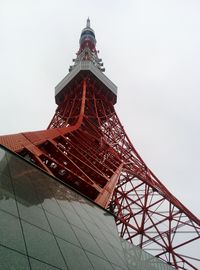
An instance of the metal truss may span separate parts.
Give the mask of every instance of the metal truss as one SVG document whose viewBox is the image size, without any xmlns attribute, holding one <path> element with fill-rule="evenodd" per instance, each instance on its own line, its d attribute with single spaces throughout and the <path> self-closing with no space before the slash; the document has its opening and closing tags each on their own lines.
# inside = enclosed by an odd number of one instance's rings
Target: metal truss
<svg viewBox="0 0 200 270">
<path fill-rule="evenodd" d="M 200 220 L 194 215 L 176 198 L 168 190 L 146 165 L 130 141 L 114 109 L 114 101 L 107 90 L 100 85 L 94 76 L 85 75 L 77 78 L 72 86 L 68 88 L 47 130 L 4 136 L 0 136 L 0 143 L 33 162 L 40 167 L 78 190 L 103 207 L 108 207 L 114 213 L 120 236 L 163 260 L 177 269 L 200 269 L 200 256 L 195 255 L 200 246 Z"/>
</svg>

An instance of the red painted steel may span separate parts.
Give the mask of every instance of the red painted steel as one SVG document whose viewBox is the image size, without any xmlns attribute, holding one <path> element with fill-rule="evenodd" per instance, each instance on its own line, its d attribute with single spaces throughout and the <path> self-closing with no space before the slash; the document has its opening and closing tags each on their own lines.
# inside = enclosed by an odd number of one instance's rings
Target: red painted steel
<svg viewBox="0 0 200 270">
<path fill-rule="evenodd" d="M 198 269 L 200 264 L 200 258 L 194 258 L 193 253 L 200 248 L 200 220 L 192 213 L 176 198 L 168 190 L 146 165 L 130 141 L 114 109 L 114 101 L 110 96 L 107 89 L 100 84 L 97 78 L 88 71 L 75 78 L 73 83 L 63 95 L 63 100 L 59 105 L 47 130 L 10 135 L 0 137 L 0 143 L 38 165 L 49 173 L 59 178 L 102 206 L 107 207 L 115 214 L 120 236 L 165 261 L 177 269 Z"/>
</svg>

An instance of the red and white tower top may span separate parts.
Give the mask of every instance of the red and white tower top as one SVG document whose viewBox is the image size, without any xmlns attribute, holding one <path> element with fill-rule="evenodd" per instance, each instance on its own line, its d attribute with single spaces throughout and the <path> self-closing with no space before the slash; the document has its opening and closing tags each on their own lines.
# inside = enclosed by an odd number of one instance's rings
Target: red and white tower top
<svg viewBox="0 0 200 270">
<path fill-rule="evenodd" d="M 88 77 L 88 72 L 94 76 L 95 76 L 99 84 L 102 84 L 103 88 L 107 89 L 109 98 L 115 105 L 117 98 L 117 86 L 107 77 L 102 73 L 106 70 L 103 66 L 102 60 L 98 56 L 98 52 L 96 49 L 96 41 L 95 34 L 94 30 L 90 26 L 90 18 L 87 19 L 86 27 L 82 30 L 79 42 L 80 47 L 77 53 L 77 57 L 73 60 L 74 64 L 69 67 L 69 72 L 65 78 L 55 87 L 55 98 L 58 105 L 62 102 L 65 92 L 73 83 L 78 77 L 82 78 L 87 75 Z"/>
<path fill-rule="evenodd" d="M 92 62 L 94 66 L 98 68 L 100 71 L 104 72 L 105 70 L 104 66 L 103 68 L 102 58 L 101 60 L 98 56 L 98 52 L 96 49 L 96 41 L 95 34 L 94 30 L 90 27 L 90 19 L 88 18 L 87 20 L 86 27 L 82 30 L 81 35 L 79 41 L 79 46 L 80 44 L 79 50 L 77 53 L 77 58 L 75 59 L 73 59 L 74 65 L 72 66 L 70 66 L 69 71 L 71 71 L 76 65 L 82 61 L 88 61 Z"/>
</svg>

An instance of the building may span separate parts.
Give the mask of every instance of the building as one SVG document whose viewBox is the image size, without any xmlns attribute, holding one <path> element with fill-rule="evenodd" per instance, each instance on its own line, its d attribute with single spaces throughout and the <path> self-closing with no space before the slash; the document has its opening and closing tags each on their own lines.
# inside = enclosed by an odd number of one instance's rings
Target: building
<svg viewBox="0 0 200 270">
<path fill-rule="evenodd" d="M 67 186 L 57 179 L 49 175 L 32 164 L 24 160 L 15 154 L 2 147 L 0 149 L 0 192 L 1 196 L 0 205 L 0 269 L 34 270 L 39 269 L 105 269 L 158 269 L 169 270 L 173 268 L 124 240 L 119 237 L 117 231 L 114 218 L 110 213 L 71 188 Z"/>
</svg>

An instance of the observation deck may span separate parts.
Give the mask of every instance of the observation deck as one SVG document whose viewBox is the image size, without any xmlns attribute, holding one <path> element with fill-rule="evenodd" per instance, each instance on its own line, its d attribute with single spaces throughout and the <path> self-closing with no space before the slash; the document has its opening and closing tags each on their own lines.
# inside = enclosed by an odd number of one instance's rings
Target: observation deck
<svg viewBox="0 0 200 270">
<path fill-rule="evenodd" d="M 108 91 L 109 91 L 113 98 L 115 104 L 117 100 L 117 86 L 104 74 L 90 61 L 80 61 L 77 65 L 73 67 L 73 68 L 63 79 L 55 88 L 55 96 L 56 104 L 60 104 L 61 103 L 64 92 L 68 90 L 68 86 L 70 86 L 75 80 L 83 77 L 87 75 L 88 71 L 89 72 L 94 76 L 95 76 L 99 83 Z"/>
</svg>

